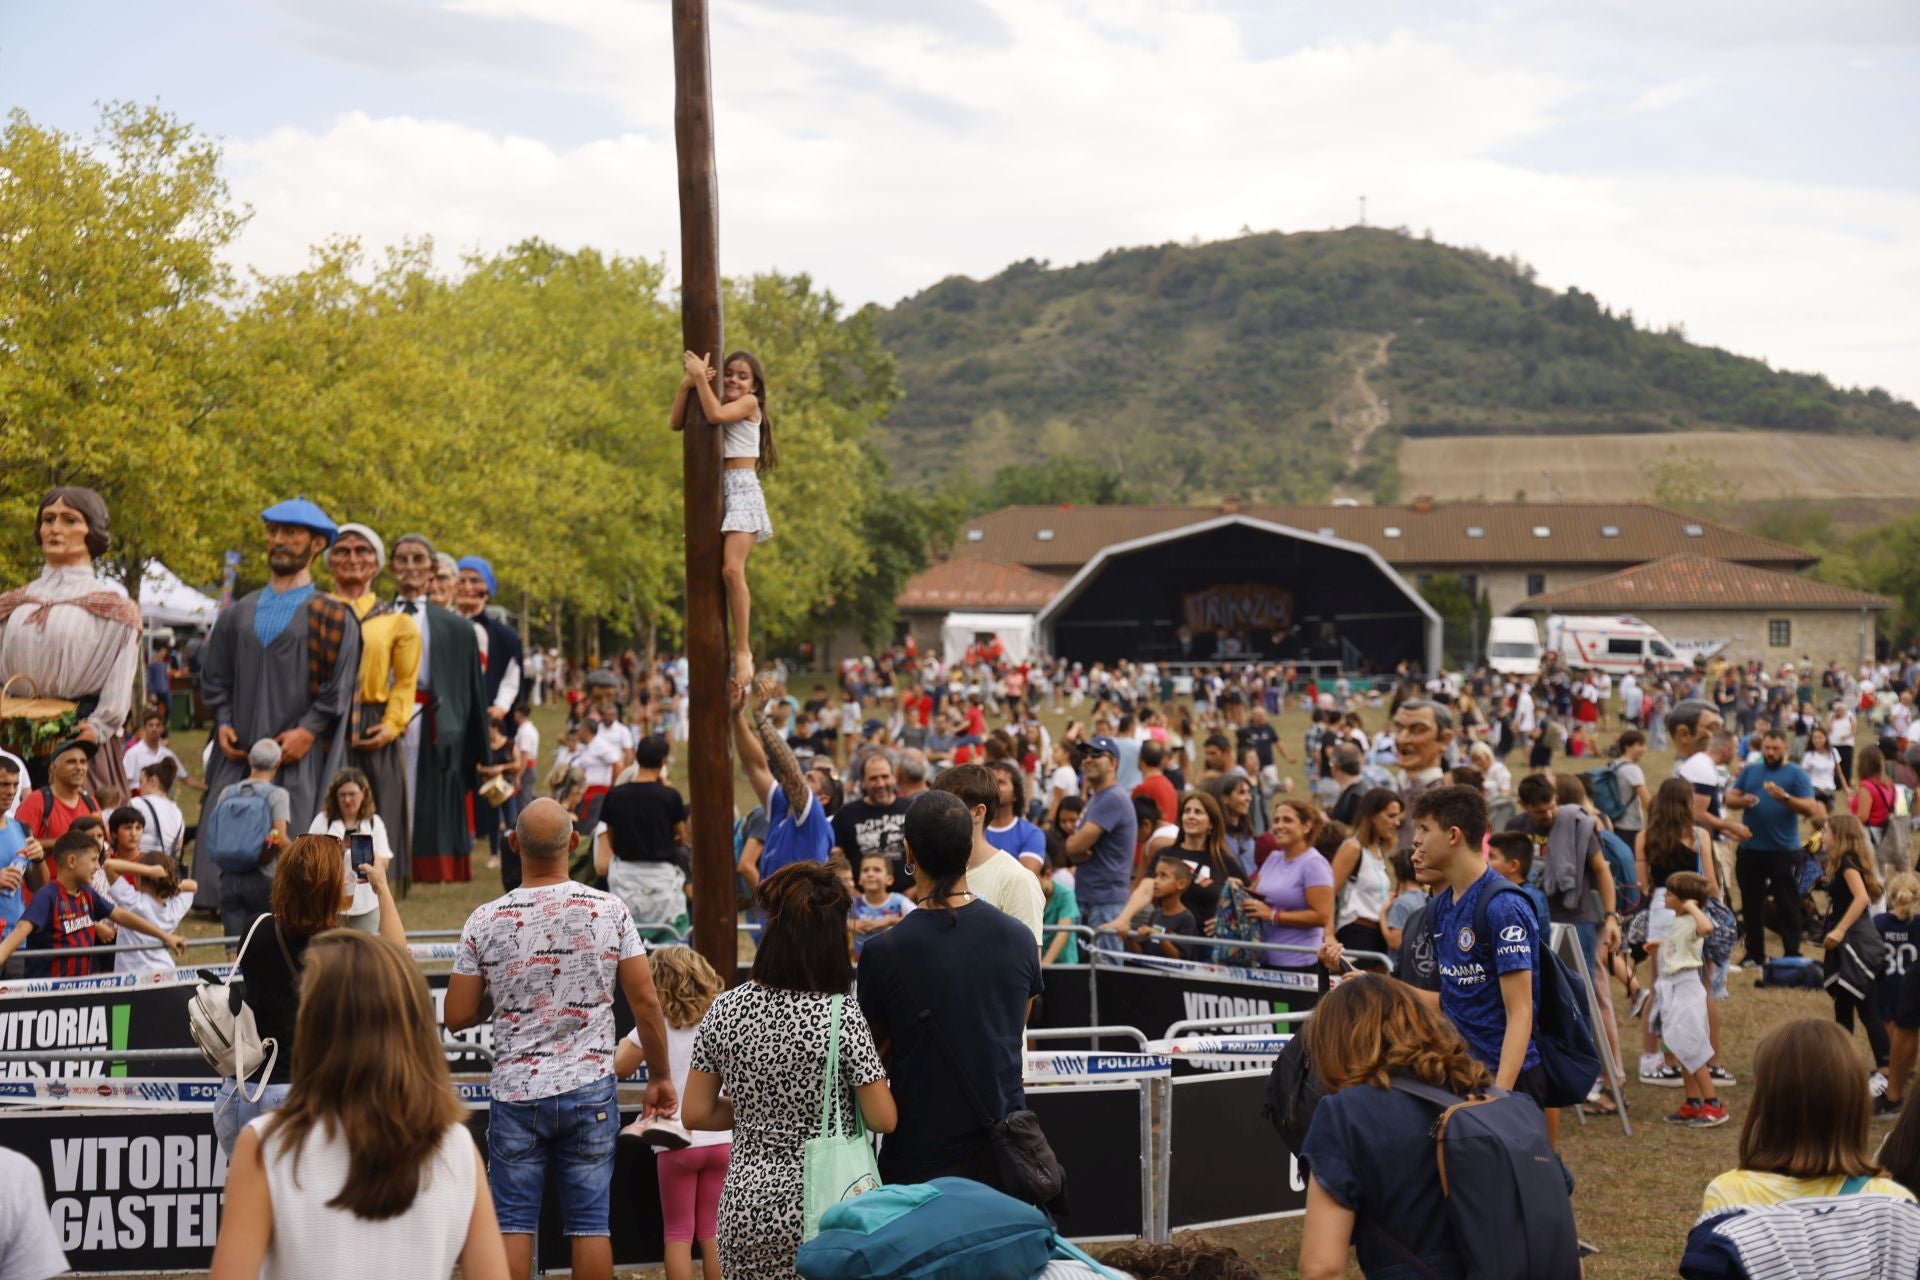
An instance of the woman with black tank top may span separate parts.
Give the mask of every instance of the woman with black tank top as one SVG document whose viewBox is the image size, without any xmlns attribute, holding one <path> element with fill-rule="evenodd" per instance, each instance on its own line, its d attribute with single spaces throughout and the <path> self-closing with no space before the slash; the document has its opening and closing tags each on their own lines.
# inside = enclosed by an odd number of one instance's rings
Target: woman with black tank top
<svg viewBox="0 0 1920 1280">
<path fill-rule="evenodd" d="M 248 925 L 238 962 L 246 1000 L 263 1046 L 270 1038 L 278 1049 L 258 1100 L 251 1098 L 258 1076 L 242 1088 L 232 1079 L 224 1080 L 215 1104 L 214 1127 L 224 1152 L 230 1156 L 239 1134 L 253 1118 L 279 1108 L 292 1081 L 296 1044 L 301 965 L 308 945 L 316 935 L 340 926 L 342 911 L 353 903 L 353 886 L 342 877 L 347 858 L 342 841 L 332 836 L 308 835 L 296 838 L 272 865 L 271 913 L 261 915 Z M 362 869 L 379 902 L 379 934 L 402 948 L 407 945 L 403 926 L 379 858 Z"/>
</svg>

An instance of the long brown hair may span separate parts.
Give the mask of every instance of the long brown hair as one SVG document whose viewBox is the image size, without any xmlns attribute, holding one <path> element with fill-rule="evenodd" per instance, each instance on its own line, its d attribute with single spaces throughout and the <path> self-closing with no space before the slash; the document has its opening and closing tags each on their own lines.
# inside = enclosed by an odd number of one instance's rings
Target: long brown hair
<svg viewBox="0 0 1920 1280">
<path fill-rule="evenodd" d="M 755 469 L 757 473 L 770 473 L 777 468 L 777 457 L 764 371 L 757 357 L 743 349 L 738 349 L 726 355 L 719 368 L 723 381 L 726 367 L 736 361 L 745 363 L 753 375 L 753 392 L 758 405 L 760 421 L 759 449 Z"/>
<path fill-rule="evenodd" d="M 286 939 L 310 938 L 337 925 L 345 897 L 345 846 L 339 838 L 322 835 L 304 835 L 295 839 L 279 857 L 272 886 L 270 904 L 276 927 Z"/>
<path fill-rule="evenodd" d="M 1210 824 L 1205 839 L 1205 850 L 1211 863 L 1223 867 L 1227 865 L 1227 847 L 1225 837 L 1225 817 L 1220 805 L 1213 795 L 1201 790 L 1189 790 L 1182 795 L 1176 808 L 1177 823 L 1181 831 L 1181 843 L 1178 847 L 1184 847 L 1184 814 L 1188 803 L 1199 803 L 1206 813 Z"/>
<path fill-rule="evenodd" d="M 1696 820 L 1693 804 L 1694 791 L 1691 783 L 1678 776 L 1665 780 L 1655 792 L 1648 807 L 1642 841 L 1650 876 L 1657 883 L 1674 870 L 1695 870 L 1700 855 L 1695 835 Z"/>
<path fill-rule="evenodd" d="M 1862 878 L 1866 899 L 1870 902 L 1878 899 L 1883 892 L 1874 870 L 1875 860 L 1872 845 L 1860 820 L 1853 814 L 1842 812 L 1829 816 L 1824 846 L 1824 869 L 1830 880 L 1842 874 L 1842 864 L 1850 858 L 1852 866 Z"/>
<path fill-rule="evenodd" d="M 1206 790 L 1214 799 L 1221 815 L 1221 831 L 1236 835 L 1249 836 L 1253 834 L 1252 823 L 1253 819 L 1251 803 L 1247 814 L 1237 820 L 1231 816 L 1226 802 L 1228 796 L 1234 789 L 1244 786 L 1248 788 L 1251 800 L 1252 786 L 1250 779 L 1241 773 L 1225 773 L 1208 780 L 1203 784 Z M 1237 822 L 1237 826 L 1229 826 Z"/>
<path fill-rule="evenodd" d="M 302 1143 L 317 1126 L 324 1136 L 341 1136 L 349 1151 L 348 1177 L 328 1207 L 344 1209 L 367 1221 L 396 1218 L 412 1204 L 449 1127 L 462 1123 L 466 1112 L 452 1088 L 425 979 L 408 954 L 379 936 L 351 930 L 329 930 L 312 940 L 304 960 L 291 1088 L 282 1107 L 271 1117 L 264 1136 L 283 1138 L 293 1156 L 296 1184 Z M 455 1159 L 472 1157 L 465 1144 L 455 1143 Z"/>
<path fill-rule="evenodd" d="M 1767 1033 L 1756 1047 L 1753 1061 L 1755 1091 L 1740 1135 L 1739 1168 L 1797 1177 L 1870 1176 L 1881 1172 L 1869 1155 L 1870 1101 L 1866 1068 L 1850 1036 L 1831 1020 L 1804 1018 L 1787 1021 Z"/>
<path fill-rule="evenodd" d="M 1329 1092 L 1361 1084 L 1386 1089 L 1392 1073 L 1401 1072 L 1458 1094 L 1479 1093 L 1493 1081 L 1488 1071 L 1471 1053 L 1451 1022 L 1413 997 L 1405 986 L 1378 975 L 1348 976 L 1321 1001 L 1305 1028 L 1308 1055 Z"/>
</svg>

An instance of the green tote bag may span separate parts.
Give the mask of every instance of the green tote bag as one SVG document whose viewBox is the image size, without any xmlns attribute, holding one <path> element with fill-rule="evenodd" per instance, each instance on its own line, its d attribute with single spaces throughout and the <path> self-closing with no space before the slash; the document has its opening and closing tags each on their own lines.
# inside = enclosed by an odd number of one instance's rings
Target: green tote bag
<svg viewBox="0 0 1920 1280">
<path fill-rule="evenodd" d="M 805 1208 L 803 1242 L 819 1234 L 821 1216 L 832 1206 L 881 1186 L 876 1160 L 856 1101 L 852 1105 L 854 1135 L 837 1137 L 834 1121 L 837 1100 L 842 1096 L 838 1070 L 842 1017 L 846 996 L 832 996 L 831 1031 L 821 1100 L 819 1134 L 806 1142 L 803 1154 L 803 1189 Z"/>
</svg>

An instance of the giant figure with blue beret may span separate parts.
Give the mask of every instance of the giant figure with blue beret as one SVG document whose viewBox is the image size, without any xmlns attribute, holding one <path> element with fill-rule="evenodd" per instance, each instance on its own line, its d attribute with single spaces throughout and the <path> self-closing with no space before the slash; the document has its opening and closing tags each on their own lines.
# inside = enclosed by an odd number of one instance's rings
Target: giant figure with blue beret
<svg viewBox="0 0 1920 1280">
<path fill-rule="evenodd" d="M 273 737 L 282 748 L 281 765 L 273 780 L 290 794 L 289 830 L 304 833 L 323 800 L 330 760 L 339 761 L 343 730 L 357 680 L 360 642 L 359 623 L 351 607 L 317 590 L 310 568 L 336 537 L 337 524 L 303 495 L 263 510 L 269 577 L 267 585 L 241 598 L 220 613 L 201 652 L 201 691 L 216 728 L 206 776 L 208 804 L 216 804 L 224 788 L 249 776 L 248 751 L 257 740 Z M 208 858 L 194 868 L 198 884 L 196 906 L 218 908 L 220 871 Z"/>
</svg>

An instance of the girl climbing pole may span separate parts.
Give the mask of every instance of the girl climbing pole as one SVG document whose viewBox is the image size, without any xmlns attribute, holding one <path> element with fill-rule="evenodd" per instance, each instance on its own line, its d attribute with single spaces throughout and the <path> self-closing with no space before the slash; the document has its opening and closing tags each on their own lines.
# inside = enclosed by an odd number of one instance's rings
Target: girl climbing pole
<svg viewBox="0 0 1920 1280">
<path fill-rule="evenodd" d="M 684 354 L 685 371 L 669 418 L 674 431 L 682 430 L 689 392 L 698 395 L 706 421 L 723 431 L 724 493 L 722 576 L 728 599 L 734 649 L 734 679 L 744 687 L 751 685 L 755 672 L 749 641 L 750 598 L 745 565 L 755 543 L 771 538 L 773 532 L 757 472 L 774 470 L 776 456 L 763 371 L 757 358 L 747 351 L 731 352 L 723 362 L 720 392 L 716 395 L 710 358 L 689 351 Z"/>
</svg>

